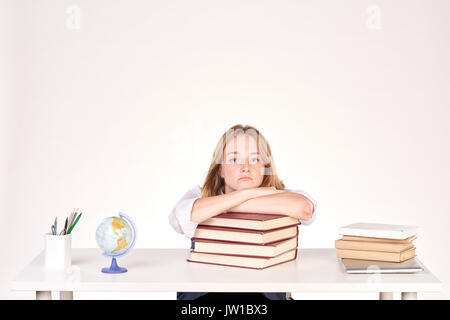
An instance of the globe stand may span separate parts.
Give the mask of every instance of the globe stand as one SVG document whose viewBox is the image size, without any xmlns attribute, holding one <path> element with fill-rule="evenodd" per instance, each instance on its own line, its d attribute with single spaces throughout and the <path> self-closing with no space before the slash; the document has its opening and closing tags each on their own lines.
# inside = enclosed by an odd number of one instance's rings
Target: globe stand
<svg viewBox="0 0 450 320">
<path fill-rule="evenodd" d="M 112 259 L 111 265 L 108 269 L 108 267 L 102 268 L 102 272 L 105 273 L 122 273 L 127 272 L 127 268 L 123 267 L 119 267 L 117 264 L 116 258 L 114 256 Z"/>
</svg>

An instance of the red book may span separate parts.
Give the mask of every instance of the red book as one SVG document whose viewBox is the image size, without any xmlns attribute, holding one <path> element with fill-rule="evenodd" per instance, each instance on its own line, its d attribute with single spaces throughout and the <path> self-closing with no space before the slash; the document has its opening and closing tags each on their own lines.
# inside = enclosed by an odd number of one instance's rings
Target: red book
<svg viewBox="0 0 450 320">
<path fill-rule="evenodd" d="M 298 249 L 294 248 L 274 257 L 266 257 L 244 256 L 222 254 L 206 253 L 199 253 L 192 250 L 190 257 L 187 261 L 192 262 L 212 264 L 218 265 L 238 267 L 256 269 L 263 269 L 283 263 L 295 260 L 297 256 L 297 250 Z"/>
<path fill-rule="evenodd" d="M 219 226 L 245 229 L 260 230 L 269 230 L 299 224 L 299 220 L 292 217 L 279 214 L 246 213 L 232 212 L 227 212 L 214 216 L 204 221 L 199 225 Z"/>
<path fill-rule="evenodd" d="M 194 238 L 199 239 L 205 239 L 218 240 L 259 244 L 266 244 L 285 239 L 291 238 L 298 235 L 298 222 L 296 225 L 283 227 L 264 231 L 235 228 L 212 226 L 198 225 L 194 233 Z"/>
<path fill-rule="evenodd" d="M 237 242 L 225 241 L 219 240 L 197 239 L 194 238 L 194 244 L 193 251 L 203 253 L 209 253 L 226 254 L 247 256 L 266 257 L 274 257 L 292 249 L 297 248 L 298 244 L 298 236 L 294 236 L 294 237 L 266 244 L 257 244 Z"/>
</svg>

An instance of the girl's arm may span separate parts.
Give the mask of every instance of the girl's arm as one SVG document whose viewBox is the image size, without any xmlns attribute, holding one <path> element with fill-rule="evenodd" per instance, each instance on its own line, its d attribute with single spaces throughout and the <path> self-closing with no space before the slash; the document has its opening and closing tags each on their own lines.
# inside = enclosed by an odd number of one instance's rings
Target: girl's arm
<svg viewBox="0 0 450 320">
<path fill-rule="evenodd" d="M 222 195 L 215 196 L 204 198 L 200 198 L 195 201 L 192 207 L 191 216 L 191 221 L 193 222 L 200 223 L 209 218 L 228 211 L 233 211 L 231 208 L 238 206 L 247 201 L 259 197 L 275 194 L 284 193 L 284 190 L 277 190 L 271 187 L 261 187 L 259 188 L 252 188 L 239 190 Z"/>
<path fill-rule="evenodd" d="M 229 209 L 229 211 L 237 212 L 272 213 L 282 214 L 302 220 L 309 220 L 312 216 L 314 206 L 312 202 L 304 196 L 300 194 L 292 192 L 283 192 L 281 193 L 273 194 L 250 199 L 236 206 Z"/>
</svg>

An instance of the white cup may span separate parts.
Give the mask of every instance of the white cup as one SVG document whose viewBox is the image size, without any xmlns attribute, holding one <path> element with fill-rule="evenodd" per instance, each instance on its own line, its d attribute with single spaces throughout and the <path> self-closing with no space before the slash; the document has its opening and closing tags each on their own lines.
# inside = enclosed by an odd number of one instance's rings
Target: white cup
<svg viewBox="0 0 450 320">
<path fill-rule="evenodd" d="M 63 235 L 54 235 L 48 232 L 45 236 L 45 267 L 53 269 L 65 269 L 71 267 L 71 234 Z"/>
</svg>

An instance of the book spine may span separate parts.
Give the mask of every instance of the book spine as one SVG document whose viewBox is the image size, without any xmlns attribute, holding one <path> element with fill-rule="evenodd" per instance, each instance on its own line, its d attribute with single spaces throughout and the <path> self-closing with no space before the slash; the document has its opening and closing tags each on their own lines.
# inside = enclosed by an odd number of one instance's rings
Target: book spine
<svg viewBox="0 0 450 320">
<path fill-rule="evenodd" d="M 358 259 L 367 260 L 385 261 L 394 262 L 400 262 L 405 260 L 410 254 L 406 255 L 402 255 L 402 253 L 379 252 L 375 251 L 363 251 L 353 250 L 337 249 L 337 257 L 340 258 Z"/>
<path fill-rule="evenodd" d="M 207 264 L 215 265 L 232 267 L 250 269 L 257 270 L 261 270 L 275 266 L 292 261 L 296 260 L 296 255 L 295 258 L 272 265 L 260 268 L 256 267 L 243 266 L 233 265 L 223 264 L 206 262 L 190 260 L 191 259 L 187 259 L 188 262 L 200 263 Z"/>
<path fill-rule="evenodd" d="M 293 223 L 279 227 L 268 227 L 264 225 L 264 221 L 260 226 L 242 226 L 238 227 L 234 226 L 232 222 L 224 221 L 218 221 L 212 220 L 214 221 L 205 221 L 198 225 L 198 226 L 203 227 L 217 227 L 235 229 L 249 230 L 267 232 L 265 231 L 270 231 L 282 228 L 290 227 L 293 226 L 301 224 L 298 222 Z M 242 221 L 246 221 L 248 220 L 244 220 Z M 226 220 L 228 219 L 223 219 Z"/>
<path fill-rule="evenodd" d="M 197 229 L 217 230 L 219 231 L 240 232 L 245 233 L 264 234 L 274 232 L 279 230 L 286 229 L 296 226 L 300 225 L 299 221 L 298 223 L 296 223 L 280 227 L 278 227 L 266 230 L 262 230 L 243 228 L 230 227 L 226 226 L 209 225 L 205 225 L 201 224 L 197 225 Z"/>
<path fill-rule="evenodd" d="M 228 256 L 244 257 L 253 258 L 266 259 L 270 259 L 275 258 L 290 251 L 294 250 L 295 249 L 291 248 L 274 256 L 260 256 L 254 255 L 234 254 L 223 253 L 211 252 L 204 252 L 192 250 L 189 252 L 194 253 L 209 254 L 213 255 Z M 297 255 L 297 251 L 296 250 L 295 256 Z"/>
<path fill-rule="evenodd" d="M 403 240 L 394 239 L 380 238 L 363 237 L 359 236 L 348 236 L 344 235 L 340 240 L 349 241 L 369 242 L 384 243 L 394 243 L 398 244 L 401 243 L 405 244 L 406 243 L 410 243 L 417 238 L 417 236 L 413 236 Z"/>
<path fill-rule="evenodd" d="M 256 267 L 244 266 L 228 264 L 224 264 L 207 262 L 201 261 L 192 260 L 189 258 L 185 261 L 197 263 L 201 263 L 215 265 L 225 266 L 241 268 L 252 269 L 260 270 L 264 269 L 278 265 L 292 261 L 296 260 L 297 256 L 297 253 L 298 249 L 295 249 L 295 253 L 294 258 L 271 265 L 264 267 Z"/>
<path fill-rule="evenodd" d="M 199 238 L 201 237 L 192 238 L 195 246 L 195 240 L 202 240 L 209 241 L 213 240 L 215 241 L 219 241 L 223 243 L 238 244 L 246 245 L 265 246 L 270 246 L 277 242 L 284 241 L 292 238 L 296 235 L 292 236 L 290 236 L 282 239 L 276 240 L 269 242 L 265 243 L 257 242 L 250 242 L 230 240 L 225 240 L 213 238 Z M 298 238 L 298 233 L 297 236 Z"/>
<path fill-rule="evenodd" d="M 260 244 L 267 244 L 279 241 L 288 239 L 298 235 L 298 225 L 288 227 L 275 229 L 270 232 L 251 232 L 251 233 L 240 230 L 233 229 L 233 230 L 214 229 L 204 228 L 197 228 L 194 233 L 194 239 L 217 240 L 224 241 L 245 243 Z M 289 229 L 294 230 L 290 228 L 295 228 L 295 233 L 281 238 L 267 240 L 267 238 L 272 237 L 273 239 L 273 234 L 277 234 L 285 229 Z"/>
<path fill-rule="evenodd" d="M 402 244 L 398 244 L 375 242 L 363 242 L 343 240 L 335 240 L 335 248 L 340 249 L 358 250 L 369 251 L 373 251 L 392 252 L 399 253 L 405 250 L 409 249 L 413 247 L 413 243 Z"/>
<path fill-rule="evenodd" d="M 216 242 L 220 244 L 228 244 L 243 245 L 262 246 L 273 246 L 274 243 L 280 242 L 294 237 L 295 236 L 288 238 L 283 240 L 283 239 L 267 243 L 259 243 L 247 242 L 239 241 L 221 240 L 215 239 L 201 238 L 195 237 L 197 238 L 192 238 L 193 243 L 198 242 Z"/>
</svg>

